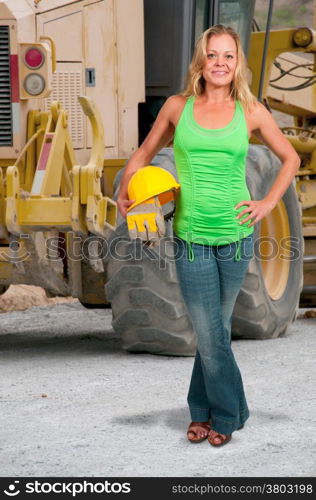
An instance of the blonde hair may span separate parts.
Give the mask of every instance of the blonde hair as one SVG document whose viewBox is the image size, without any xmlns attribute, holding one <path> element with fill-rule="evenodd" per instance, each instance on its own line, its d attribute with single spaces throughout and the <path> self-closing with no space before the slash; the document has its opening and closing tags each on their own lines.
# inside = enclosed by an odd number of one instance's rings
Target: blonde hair
<svg viewBox="0 0 316 500">
<path fill-rule="evenodd" d="M 233 79 L 231 83 L 231 89 L 230 93 L 233 98 L 240 101 L 249 110 L 257 100 L 255 96 L 251 92 L 248 85 L 246 73 L 247 64 L 238 33 L 230 27 L 218 24 L 209 28 L 201 34 L 197 41 L 192 59 L 188 71 L 185 89 L 179 94 L 186 97 L 194 95 L 199 96 L 204 93 L 205 81 L 202 73 L 207 54 L 207 44 L 210 38 L 215 35 L 228 34 L 234 39 L 237 49 L 237 63 Z"/>
</svg>

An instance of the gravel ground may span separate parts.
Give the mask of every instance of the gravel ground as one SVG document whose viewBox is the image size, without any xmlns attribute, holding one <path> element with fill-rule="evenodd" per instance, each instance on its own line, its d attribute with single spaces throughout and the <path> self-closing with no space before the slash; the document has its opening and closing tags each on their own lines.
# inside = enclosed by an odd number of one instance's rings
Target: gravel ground
<svg viewBox="0 0 316 500">
<path fill-rule="evenodd" d="M 111 330 L 111 310 L 86 310 L 78 303 L 68 303 L 1 314 L 0 339 L 1 359 L 0 476 L 173 476 L 217 477 L 272 476 L 316 476 L 315 412 L 316 402 L 315 379 L 316 319 L 297 319 L 283 337 L 266 341 L 240 340 L 233 341 L 233 349 L 242 374 L 251 416 L 242 430 L 234 433 L 232 441 L 226 446 L 217 449 L 210 446 L 207 441 L 193 445 L 186 440 L 186 429 L 190 420 L 186 402 L 186 396 L 193 363 L 193 357 L 173 357 L 126 353 L 122 350 L 119 337 Z"/>
</svg>

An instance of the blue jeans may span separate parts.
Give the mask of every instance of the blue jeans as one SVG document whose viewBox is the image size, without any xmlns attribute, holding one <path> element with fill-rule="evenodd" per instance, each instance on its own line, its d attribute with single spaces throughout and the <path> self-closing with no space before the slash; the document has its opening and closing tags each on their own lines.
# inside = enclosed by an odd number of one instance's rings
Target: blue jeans
<svg viewBox="0 0 316 500">
<path fill-rule="evenodd" d="M 180 287 L 192 324 L 197 336 L 197 347 L 187 399 L 192 421 L 207 421 L 211 419 L 212 428 L 222 434 L 230 434 L 246 421 L 249 416 L 249 411 L 244 392 L 242 378 L 231 347 L 231 326 L 233 309 L 253 254 L 254 239 L 252 234 L 241 239 L 240 255 L 242 259 L 235 261 L 236 242 L 229 244 L 217 246 L 213 245 L 191 244 L 195 257 L 193 263 L 188 260 L 188 245 L 186 241 L 175 235 L 175 263 Z"/>
</svg>

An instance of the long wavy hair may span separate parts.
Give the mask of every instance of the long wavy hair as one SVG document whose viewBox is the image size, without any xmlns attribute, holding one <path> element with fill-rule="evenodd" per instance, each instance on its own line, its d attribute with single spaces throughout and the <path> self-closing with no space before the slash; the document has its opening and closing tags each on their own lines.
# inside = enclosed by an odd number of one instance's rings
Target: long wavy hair
<svg viewBox="0 0 316 500">
<path fill-rule="evenodd" d="M 233 28 L 221 24 L 217 24 L 209 28 L 201 34 L 197 41 L 192 59 L 188 71 L 185 88 L 180 94 L 186 97 L 193 96 L 199 96 L 203 94 L 205 87 L 205 81 L 202 73 L 207 55 L 207 44 L 210 38 L 215 35 L 227 34 L 231 36 L 235 41 L 237 49 L 237 63 L 233 79 L 231 83 L 230 95 L 236 100 L 239 100 L 249 110 L 257 100 L 250 90 L 247 81 L 247 67 L 246 58 L 243 51 L 239 35 Z"/>
</svg>

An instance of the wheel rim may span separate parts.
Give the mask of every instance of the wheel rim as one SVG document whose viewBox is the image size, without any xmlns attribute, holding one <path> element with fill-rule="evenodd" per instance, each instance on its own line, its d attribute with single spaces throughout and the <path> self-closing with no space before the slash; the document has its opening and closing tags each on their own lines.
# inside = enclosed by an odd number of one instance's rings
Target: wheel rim
<svg viewBox="0 0 316 500">
<path fill-rule="evenodd" d="M 261 220 L 260 237 L 260 256 L 265 286 L 268 293 L 272 300 L 278 300 L 283 295 L 287 285 L 289 277 L 290 267 L 291 248 L 290 241 L 290 228 L 287 210 L 282 199 L 266 217 Z"/>
</svg>

